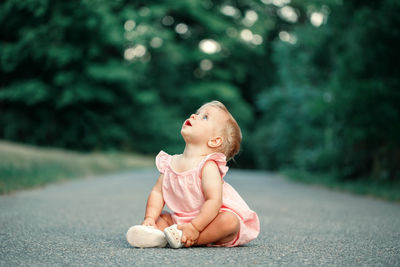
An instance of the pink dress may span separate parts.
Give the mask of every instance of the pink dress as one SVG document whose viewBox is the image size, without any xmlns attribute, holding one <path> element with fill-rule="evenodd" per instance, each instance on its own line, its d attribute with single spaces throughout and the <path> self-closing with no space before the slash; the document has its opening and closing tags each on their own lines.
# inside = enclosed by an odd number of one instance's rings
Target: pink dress
<svg viewBox="0 0 400 267">
<path fill-rule="evenodd" d="M 226 165 L 226 158 L 224 154 L 220 153 L 214 153 L 210 154 L 203 159 L 196 168 L 183 172 L 177 172 L 172 169 L 171 164 L 172 156 L 162 151 L 156 156 L 156 165 L 159 171 L 164 175 L 162 189 L 164 201 L 172 212 L 172 218 L 175 224 L 179 224 L 188 223 L 198 215 L 205 200 L 202 190 L 201 179 L 202 169 L 205 163 L 210 160 L 214 161 L 218 166 L 222 179 L 229 169 Z M 250 209 L 234 188 L 224 181 L 223 184 L 223 204 L 220 211 L 226 211 L 234 213 L 238 218 L 240 222 L 240 230 L 236 238 L 232 241 L 218 246 L 223 246 L 230 247 L 245 244 L 253 240 L 258 236 L 260 229 L 258 215 Z"/>
</svg>

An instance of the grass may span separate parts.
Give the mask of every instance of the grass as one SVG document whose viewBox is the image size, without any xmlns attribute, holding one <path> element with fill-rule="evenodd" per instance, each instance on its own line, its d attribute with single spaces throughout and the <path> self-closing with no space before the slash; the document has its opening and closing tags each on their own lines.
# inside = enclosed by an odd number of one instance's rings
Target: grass
<svg viewBox="0 0 400 267">
<path fill-rule="evenodd" d="M 58 181 L 99 174 L 106 173 L 119 170 L 154 166 L 154 158 L 128 154 L 115 153 L 111 154 L 97 153 L 80 153 L 58 149 L 42 148 L 8 142 L 0 141 L 0 194 L 4 194 L 23 189 L 35 187 Z"/>
<path fill-rule="evenodd" d="M 371 179 L 364 179 L 344 181 L 336 179 L 332 174 L 320 174 L 310 173 L 306 171 L 293 169 L 286 169 L 281 171 L 281 173 L 290 179 L 294 181 L 300 182 L 308 184 L 315 184 L 322 185 L 328 188 L 336 190 L 345 191 L 353 193 L 360 195 L 364 195 L 390 201 L 400 202 L 400 181 L 390 181 Z"/>
</svg>

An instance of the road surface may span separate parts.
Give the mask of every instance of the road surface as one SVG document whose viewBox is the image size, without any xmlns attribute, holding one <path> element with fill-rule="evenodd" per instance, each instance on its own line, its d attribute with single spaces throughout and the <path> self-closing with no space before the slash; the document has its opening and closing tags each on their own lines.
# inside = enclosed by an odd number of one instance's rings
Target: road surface
<svg viewBox="0 0 400 267">
<path fill-rule="evenodd" d="M 158 176 L 156 169 L 126 172 L 93 178 L 79 179 L 4 196 L 0 196 L 0 266 L 52 266 L 56 265 L 89 266 L 165 266 L 255 266 L 400 266 L 400 204 L 331 191 L 320 187 L 303 185 L 290 182 L 276 175 L 263 172 L 231 170 L 225 180 L 235 187 L 252 209 L 258 213 L 261 223 L 261 232 L 259 238 L 246 246 L 234 248 L 144 249 L 131 248 L 125 239 L 125 233 L 130 226 L 142 222 L 147 196 Z"/>
</svg>

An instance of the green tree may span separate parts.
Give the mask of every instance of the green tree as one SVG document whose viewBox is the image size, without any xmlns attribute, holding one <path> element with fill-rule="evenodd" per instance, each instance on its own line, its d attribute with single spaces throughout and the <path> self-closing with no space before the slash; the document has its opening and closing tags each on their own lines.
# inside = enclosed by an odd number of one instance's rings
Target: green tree
<svg viewBox="0 0 400 267">
<path fill-rule="evenodd" d="M 240 39 L 242 12 L 239 6 L 234 7 L 235 17 L 220 12 L 227 2 L 214 3 L 202 1 L 179 2 L 173 1 L 162 2 L 118 1 L 111 2 L 91 0 L 66 2 L 38 0 L 20 2 L 9 0 L 0 3 L 1 21 L 0 110 L 1 138 L 35 144 L 86 150 L 95 149 L 119 149 L 150 153 L 163 149 L 175 152 L 183 147 L 179 132 L 182 121 L 203 103 L 217 98 L 227 104 L 242 125 L 244 132 L 251 125 L 253 114 L 251 107 L 243 98 L 244 86 L 255 89 L 248 81 L 250 75 L 255 75 L 243 63 L 263 54 L 261 37 L 263 29 L 252 22 L 259 33 L 256 44 Z M 241 3 L 243 10 L 249 9 L 248 4 Z M 206 48 L 198 45 L 206 41 Z"/>
<path fill-rule="evenodd" d="M 399 11 L 399 3 L 388 0 L 379 2 L 347 2 L 337 4 L 333 2 L 326 6 L 317 1 L 312 5 L 304 4 L 296 9 L 300 17 L 308 18 L 286 29 L 285 34 L 280 33 L 280 40 L 275 41 L 273 53 L 279 79 L 275 86 L 261 94 L 258 106 L 262 113 L 262 126 L 255 133 L 256 140 L 269 140 L 261 146 L 256 147 L 260 152 L 260 166 L 271 168 L 279 168 L 287 165 L 312 171 L 334 172 L 339 178 L 356 178 L 370 176 L 377 178 L 398 178 L 399 162 L 397 158 L 399 145 L 399 118 L 400 112 L 398 102 L 399 65 L 397 48 L 399 44 L 398 32 L 399 20 L 395 14 Z"/>
</svg>

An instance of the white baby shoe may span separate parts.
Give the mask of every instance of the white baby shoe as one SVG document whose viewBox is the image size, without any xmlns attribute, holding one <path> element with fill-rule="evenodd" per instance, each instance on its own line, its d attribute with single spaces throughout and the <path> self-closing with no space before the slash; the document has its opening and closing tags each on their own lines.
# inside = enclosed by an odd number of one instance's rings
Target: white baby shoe
<svg viewBox="0 0 400 267">
<path fill-rule="evenodd" d="M 182 231 L 178 229 L 177 228 L 177 224 L 175 224 L 171 226 L 164 229 L 164 233 L 170 247 L 175 248 L 180 248 L 184 245 L 183 244 L 181 241 L 182 235 Z"/>
<path fill-rule="evenodd" d="M 152 226 L 135 225 L 131 227 L 128 231 L 126 235 L 128 243 L 132 246 L 140 248 L 160 247 L 164 247 L 168 244 L 164 233 L 160 230 Z"/>
</svg>

